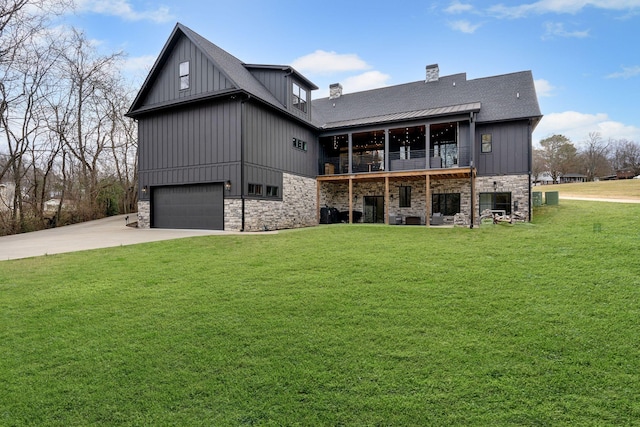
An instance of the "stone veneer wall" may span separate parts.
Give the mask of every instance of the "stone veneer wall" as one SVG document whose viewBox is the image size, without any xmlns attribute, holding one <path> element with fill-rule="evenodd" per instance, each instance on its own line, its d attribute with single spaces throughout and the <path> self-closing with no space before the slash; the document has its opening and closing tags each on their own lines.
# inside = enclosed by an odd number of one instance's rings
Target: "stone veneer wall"
<svg viewBox="0 0 640 427">
<path fill-rule="evenodd" d="M 425 180 L 395 179 L 389 182 L 389 216 L 419 216 L 424 224 L 426 209 Z M 431 179 L 431 193 L 460 193 L 461 212 L 465 216 L 467 225 L 470 212 L 470 181 L 466 179 L 453 179 L 437 180 Z M 348 183 L 342 183 L 332 184 L 326 183 L 321 186 L 320 199 L 320 206 L 334 207 L 340 211 L 348 211 Z M 353 210 L 362 212 L 364 208 L 364 196 L 384 196 L 384 181 L 376 182 L 353 182 Z M 411 186 L 411 207 L 399 208 L 399 186 Z M 453 224 L 454 217 L 445 217 L 446 222 Z"/>
<path fill-rule="evenodd" d="M 138 222 L 137 227 L 140 228 L 150 228 L 150 201 L 138 201 L 138 209 L 137 218 Z"/>
<path fill-rule="evenodd" d="M 315 179 L 284 173 L 283 177 L 282 200 L 245 199 L 245 231 L 260 231 L 314 226 L 318 224 L 316 199 L 317 185 Z M 225 204 L 225 230 L 240 230 L 242 225 L 242 202 L 238 199 L 226 199 Z"/>
<path fill-rule="evenodd" d="M 531 190 L 528 175 L 501 175 L 497 176 L 488 176 L 476 177 L 475 181 L 476 195 L 476 200 L 475 224 L 479 224 L 479 193 L 507 192 L 511 192 L 512 213 L 514 210 L 514 202 L 518 201 L 518 211 L 524 214 L 528 221 L 530 217 L 529 195 Z M 494 181 L 497 185 L 494 191 Z"/>
</svg>

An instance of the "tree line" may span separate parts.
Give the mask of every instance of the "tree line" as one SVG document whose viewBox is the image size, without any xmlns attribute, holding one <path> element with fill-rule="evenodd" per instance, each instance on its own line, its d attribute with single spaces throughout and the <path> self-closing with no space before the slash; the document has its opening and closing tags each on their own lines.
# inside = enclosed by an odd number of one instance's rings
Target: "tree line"
<svg viewBox="0 0 640 427">
<path fill-rule="evenodd" d="M 53 27 L 50 18 L 74 6 L 68 0 L 3 0 L 0 10 L 0 235 L 17 233 L 94 219 L 114 214 L 132 212 L 136 210 L 137 135 L 136 122 L 123 116 L 131 102 L 133 93 L 120 72 L 124 57 L 122 53 L 101 54 L 83 32 L 77 29 Z"/>
<path fill-rule="evenodd" d="M 593 181 L 597 179 L 612 176 L 618 172 L 622 172 L 629 176 L 635 176 L 640 175 L 640 143 L 623 139 L 614 139 L 604 140 L 599 132 L 591 132 L 578 150 L 570 139 L 563 135 L 554 135 L 540 141 L 541 148 L 533 149 L 532 174 L 535 181 L 545 172 L 550 174 L 552 182 L 556 183 L 561 176 L 572 173 L 584 174 L 586 181 Z"/>
</svg>

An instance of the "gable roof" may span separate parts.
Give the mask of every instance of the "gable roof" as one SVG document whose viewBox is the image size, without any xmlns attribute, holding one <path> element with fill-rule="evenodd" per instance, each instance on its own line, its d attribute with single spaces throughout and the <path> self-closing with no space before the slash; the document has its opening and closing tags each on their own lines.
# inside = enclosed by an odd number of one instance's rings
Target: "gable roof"
<svg viewBox="0 0 640 427">
<path fill-rule="evenodd" d="M 489 122 L 541 117 L 531 71 L 525 71 L 508 74 L 471 80 L 467 80 L 465 73 L 441 77 L 436 81 L 429 82 L 421 81 L 343 95 L 335 99 L 324 98 L 313 101 L 315 124 L 321 128 L 328 129 L 342 126 L 381 123 L 398 119 L 406 119 L 478 111 L 477 122 Z"/>
<path fill-rule="evenodd" d="M 478 122 L 492 122 L 525 119 L 533 119 L 534 128 L 542 116 L 539 107 L 531 71 L 525 71 L 477 79 L 467 80 L 465 73 L 444 76 L 435 81 L 420 81 L 343 95 L 337 98 L 324 98 L 311 101 L 312 122 L 292 114 L 250 71 L 261 69 L 283 71 L 299 80 L 312 90 L 318 88 L 291 66 L 246 64 L 182 24 L 177 23 L 126 115 L 131 117 L 168 106 L 237 93 L 244 93 L 264 103 L 285 113 L 291 117 L 320 129 L 332 129 L 448 115 L 476 112 Z M 232 89 L 207 93 L 147 106 L 143 103 L 176 44 L 182 36 L 188 38 L 225 77 L 231 83 Z"/>
<path fill-rule="evenodd" d="M 177 23 L 132 104 L 126 116 L 135 116 L 143 112 L 181 103 L 238 92 L 243 92 L 268 104 L 284 112 L 288 112 L 285 106 L 263 85 L 251 74 L 250 69 L 264 67 L 284 70 L 294 75 L 312 89 L 318 88 L 290 66 L 272 66 L 250 65 L 246 64 L 184 25 Z M 217 92 L 184 98 L 164 104 L 146 107 L 142 105 L 145 99 L 171 52 L 181 36 L 187 37 L 227 79 L 234 88 L 223 93 Z"/>
</svg>

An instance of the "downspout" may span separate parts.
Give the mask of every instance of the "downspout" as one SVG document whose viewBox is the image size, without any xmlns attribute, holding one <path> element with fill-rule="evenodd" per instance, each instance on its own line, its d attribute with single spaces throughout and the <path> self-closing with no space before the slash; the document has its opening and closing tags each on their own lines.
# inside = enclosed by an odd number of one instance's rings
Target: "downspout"
<svg viewBox="0 0 640 427">
<path fill-rule="evenodd" d="M 531 222 L 532 220 L 533 205 L 532 204 L 532 121 L 533 120 L 529 119 L 528 126 L 528 137 L 529 141 L 528 146 L 528 179 L 529 183 L 528 192 L 528 221 Z"/>
<path fill-rule="evenodd" d="M 475 141 L 475 117 L 476 113 L 470 113 L 470 146 L 471 150 L 470 155 L 470 206 L 471 210 L 470 221 L 470 229 L 474 229 L 475 202 L 474 179 Z"/>
</svg>

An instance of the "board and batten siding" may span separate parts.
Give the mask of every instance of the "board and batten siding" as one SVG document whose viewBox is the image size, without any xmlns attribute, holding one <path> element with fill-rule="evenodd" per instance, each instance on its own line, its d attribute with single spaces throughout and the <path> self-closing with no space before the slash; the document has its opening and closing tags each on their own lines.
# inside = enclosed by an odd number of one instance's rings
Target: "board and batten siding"
<svg viewBox="0 0 640 427">
<path fill-rule="evenodd" d="M 139 133 L 139 171 L 141 184 L 150 186 L 175 185 L 199 182 L 220 182 L 228 179 L 238 183 L 229 195 L 239 194 L 240 170 L 240 104 L 236 101 L 201 104 L 197 106 L 166 111 L 140 118 L 138 123 Z"/>
<path fill-rule="evenodd" d="M 213 93 L 234 88 L 232 84 L 219 69 L 212 64 L 201 50 L 196 47 L 187 37 L 181 36 L 170 53 L 165 64 L 159 73 L 153 86 L 145 98 L 141 106 L 148 106 L 206 93 Z M 180 90 L 179 63 L 189 61 L 189 89 Z"/>
<path fill-rule="evenodd" d="M 528 174 L 529 170 L 529 164 L 528 160 L 530 139 L 528 121 L 518 121 L 516 122 L 489 124 L 478 124 L 476 128 L 476 140 L 475 155 L 478 175 L 482 176 L 499 175 Z M 481 136 L 484 134 L 492 134 L 492 151 L 489 153 L 481 153 Z"/>
<path fill-rule="evenodd" d="M 283 106 L 287 106 L 287 102 L 289 97 L 289 80 L 286 76 L 285 72 L 280 70 L 260 69 L 253 68 L 255 69 L 250 69 L 251 74 L 263 85 L 269 90 Z"/>
<path fill-rule="evenodd" d="M 254 165 L 303 176 L 314 177 L 318 175 L 318 160 L 319 156 L 317 138 L 312 130 L 278 114 L 251 103 L 247 103 L 245 113 L 245 165 Z M 293 147 L 293 138 L 301 139 L 307 143 L 307 150 L 304 151 Z"/>
</svg>

